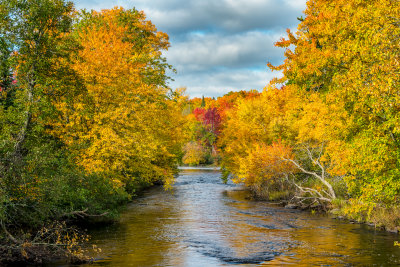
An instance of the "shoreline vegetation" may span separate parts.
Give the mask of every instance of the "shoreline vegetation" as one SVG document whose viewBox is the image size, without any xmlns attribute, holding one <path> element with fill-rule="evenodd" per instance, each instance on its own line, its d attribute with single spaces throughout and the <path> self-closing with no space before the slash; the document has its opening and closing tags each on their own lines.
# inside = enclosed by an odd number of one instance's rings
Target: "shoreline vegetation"
<svg viewBox="0 0 400 267">
<path fill-rule="evenodd" d="M 0 263 L 15 262 L 35 264 L 58 258 L 77 263 L 90 261 L 82 244 L 91 243 L 79 225 L 86 223 L 112 222 L 118 219 L 120 209 L 146 187 L 159 184 L 170 190 L 180 166 L 220 166 L 223 180 L 243 184 L 249 188 L 260 198 L 270 201 L 286 201 L 288 205 L 317 210 L 329 210 L 339 217 L 373 224 L 393 232 L 400 230 L 400 92 L 400 6 L 397 0 L 370 1 L 342 0 L 335 1 L 309 0 L 296 32 L 287 31 L 287 37 L 277 41 L 275 45 L 285 49 L 285 61 L 281 66 L 268 65 L 284 75 L 271 81 L 261 93 L 255 90 L 231 92 L 215 99 L 207 97 L 189 99 L 184 88 L 169 89 L 167 71 L 173 70 L 161 53 L 170 47 L 167 34 L 159 31 L 139 10 L 118 8 L 98 11 L 75 10 L 73 3 L 62 0 L 0 0 Z"/>
<path fill-rule="evenodd" d="M 73 3 L 62 0 L 0 0 L 0 173 L 0 263 L 14 262 L 38 264 L 60 258 L 76 263 L 90 261 L 83 245 L 91 242 L 80 226 L 84 223 L 112 222 L 118 219 L 120 208 L 137 195 L 140 190 L 155 184 L 163 184 L 166 189 L 170 188 L 176 174 L 182 144 L 184 119 L 181 106 L 186 98 L 179 90 L 172 90 L 167 87 L 168 77 L 165 72 L 172 68 L 161 54 L 169 47 L 168 35 L 159 31 L 146 17 L 144 13 L 133 9 L 116 8 L 99 12 L 82 10 L 75 10 Z"/>
<path fill-rule="evenodd" d="M 268 193 L 269 197 L 258 191 L 251 188 L 248 189 L 252 192 L 254 200 L 267 202 L 272 205 L 276 205 L 288 209 L 298 209 L 307 212 L 316 213 L 324 213 L 332 216 L 333 219 L 342 220 L 352 223 L 364 224 L 375 228 L 381 230 L 397 234 L 399 233 L 399 227 L 395 219 L 398 215 L 400 211 L 400 208 L 394 209 L 381 209 L 377 210 L 377 214 L 369 220 L 362 218 L 346 214 L 345 209 L 350 203 L 343 200 L 338 200 L 330 205 L 316 205 L 312 206 L 297 202 L 293 202 L 292 198 L 285 198 L 288 192 L 277 191 Z"/>
</svg>

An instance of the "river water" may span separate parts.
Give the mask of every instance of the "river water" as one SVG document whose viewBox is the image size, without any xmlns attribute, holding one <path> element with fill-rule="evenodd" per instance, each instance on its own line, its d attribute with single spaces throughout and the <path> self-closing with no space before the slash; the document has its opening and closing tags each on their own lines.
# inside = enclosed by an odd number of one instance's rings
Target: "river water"
<svg viewBox="0 0 400 267">
<path fill-rule="evenodd" d="M 95 256 L 97 260 L 91 266 L 197 266 L 201 267 L 212 266 L 279 266 L 283 265 L 306 266 L 391 266 L 400 264 L 400 247 L 395 247 L 394 242 L 399 239 L 397 235 L 375 230 L 369 226 L 350 223 L 330 218 L 325 215 L 312 215 L 311 213 L 279 207 L 264 202 L 251 200 L 249 192 L 238 185 L 221 183 L 219 170 L 195 169 L 184 169 L 180 174 L 172 191 L 166 192 L 161 187 L 150 189 L 128 206 L 119 223 L 91 231 L 92 242 L 103 250 Z"/>
</svg>

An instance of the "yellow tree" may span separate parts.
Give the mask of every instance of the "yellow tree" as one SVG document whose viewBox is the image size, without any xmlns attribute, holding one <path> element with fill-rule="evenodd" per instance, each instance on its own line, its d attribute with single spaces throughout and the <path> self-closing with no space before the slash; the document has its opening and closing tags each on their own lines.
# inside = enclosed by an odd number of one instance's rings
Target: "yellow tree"
<svg viewBox="0 0 400 267">
<path fill-rule="evenodd" d="M 207 152 L 205 148 L 200 144 L 199 143 L 194 141 L 189 141 L 191 142 L 186 143 L 183 149 L 184 153 L 185 153 L 182 159 L 182 163 L 192 166 L 196 166 L 198 165 L 206 162 L 206 158 Z"/>
<path fill-rule="evenodd" d="M 172 182 L 176 155 L 180 147 L 181 127 L 181 114 L 177 104 L 178 98 L 164 87 L 167 79 L 165 72 L 170 66 L 166 64 L 161 52 L 169 47 L 168 36 L 164 33 L 158 32 L 154 25 L 146 19 L 143 12 L 115 8 L 99 12 L 93 11 L 89 13 L 83 12 L 77 25 L 74 35 L 82 47 L 79 55 L 74 62 L 74 69 L 81 76 L 86 87 L 86 91 L 81 93 L 81 97 L 70 102 L 61 99 L 58 106 L 63 119 L 54 126 L 55 133 L 70 146 L 71 151 L 75 152 L 75 161 L 90 173 L 102 173 L 114 180 L 116 187 L 126 183 L 128 187 L 133 183 L 140 182 L 151 183 L 162 179 L 168 185 Z"/>
<path fill-rule="evenodd" d="M 305 96 L 300 96 L 297 91 L 297 86 L 289 85 L 279 89 L 270 86 L 257 98 L 242 101 L 233 112 L 229 113 L 229 118 L 224 128 L 220 145 L 223 151 L 224 158 L 223 162 L 225 167 L 235 175 L 234 181 L 243 183 L 254 188 L 256 192 L 268 195 L 268 191 L 286 190 L 285 187 L 297 192 L 295 196 L 296 200 L 307 204 L 330 202 L 338 196 L 334 188 L 342 182 L 343 168 L 347 162 L 345 157 L 347 150 L 343 151 L 344 145 L 338 137 L 346 135 L 344 131 L 346 114 L 341 103 L 327 105 L 316 92 Z M 342 196 L 346 192 L 340 192 Z M 334 102 L 334 98 L 330 101 Z"/>
<path fill-rule="evenodd" d="M 286 183 L 286 176 L 294 170 L 293 166 L 283 159 L 292 159 L 292 147 L 294 135 L 287 123 L 288 111 L 296 110 L 297 98 L 290 86 L 279 89 L 271 87 L 265 89 L 261 96 L 240 100 L 238 105 L 227 112 L 227 119 L 222 131 L 219 146 L 222 151 L 223 159 L 223 166 L 233 174 L 235 182 L 241 182 L 253 187 L 259 193 L 268 194 L 269 189 Z M 261 190 L 266 190 L 266 192 L 261 192 Z"/>
<path fill-rule="evenodd" d="M 286 192 L 285 192 L 290 185 L 290 178 L 289 176 L 297 172 L 296 167 L 290 162 L 294 157 L 291 147 L 282 143 L 280 140 L 269 145 L 257 143 L 253 144 L 251 148 L 247 151 L 247 155 L 240 159 L 240 168 L 233 181 L 237 183 L 243 183 L 255 192 L 263 197 L 270 198 L 271 192 L 280 192 L 285 194 L 280 194 L 281 197 L 287 197 Z"/>
</svg>

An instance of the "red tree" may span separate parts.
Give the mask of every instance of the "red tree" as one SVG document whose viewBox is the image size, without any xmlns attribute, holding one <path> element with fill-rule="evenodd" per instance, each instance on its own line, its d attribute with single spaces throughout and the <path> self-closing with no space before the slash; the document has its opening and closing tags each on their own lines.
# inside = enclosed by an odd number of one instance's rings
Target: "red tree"
<svg viewBox="0 0 400 267">
<path fill-rule="evenodd" d="M 201 108 L 195 108 L 193 111 L 193 113 L 197 121 L 203 122 L 204 120 L 205 115 L 206 111 L 205 109 Z"/>
<path fill-rule="evenodd" d="M 215 107 L 207 109 L 204 115 L 204 118 L 203 123 L 209 131 L 216 135 L 219 133 L 221 124 L 221 117 L 216 107 Z"/>
</svg>

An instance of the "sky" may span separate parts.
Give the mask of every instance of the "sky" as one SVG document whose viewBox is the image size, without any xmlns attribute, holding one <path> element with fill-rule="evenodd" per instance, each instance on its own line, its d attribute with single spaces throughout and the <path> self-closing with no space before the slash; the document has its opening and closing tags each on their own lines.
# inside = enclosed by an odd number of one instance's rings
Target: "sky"
<svg viewBox="0 0 400 267">
<path fill-rule="evenodd" d="M 190 97 L 199 97 L 203 96 L 218 97 L 232 91 L 255 89 L 261 91 L 273 77 L 280 77 L 280 72 L 271 72 L 267 66 L 268 61 L 277 66 L 284 61 L 284 49 L 274 47 L 274 42 L 285 36 L 287 28 L 295 31 L 299 22 L 296 18 L 303 15 L 303 11 L 306 6 L 306 0 L 72 0 L 78 9 L 99 10 L 120 6 L 144 11 L 148 19 L 152 21 L 159 31 L 166 32 L 170 38 L 171 47 L 164 54 L 168 61 L 178 72 L 168 74 L 174 80 L 169 83 L 170 88 L 186 87 Z"/>
</svg>

